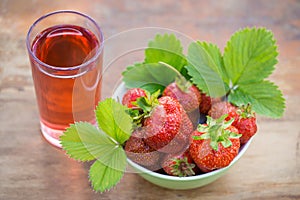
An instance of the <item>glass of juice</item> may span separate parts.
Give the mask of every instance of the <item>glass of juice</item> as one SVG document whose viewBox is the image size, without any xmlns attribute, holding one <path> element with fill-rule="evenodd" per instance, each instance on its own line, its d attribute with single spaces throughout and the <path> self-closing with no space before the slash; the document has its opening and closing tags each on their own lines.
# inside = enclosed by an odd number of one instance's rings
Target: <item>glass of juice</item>
<svg viewBox="0 0 300 200">
<path fill-rule="evenodd" d="M 75 11 L 63 10 L 50 13 L 43 16 L 36 20 L 30 28 L 27 35 L 26 43 L 31 64 L 32 74 L 37 102 L 39 110 L 41 131 L 46 140 L 55 146 L 60 147 L 59 137 L 68 126 L 76 121 L 86 121 L 92 123 L 96 123 L 94 110 L 100 99 L 101 91 L 102 62 L 103 56 L 103 34 L 98 24 L 90 17 Z"/>
</svg>

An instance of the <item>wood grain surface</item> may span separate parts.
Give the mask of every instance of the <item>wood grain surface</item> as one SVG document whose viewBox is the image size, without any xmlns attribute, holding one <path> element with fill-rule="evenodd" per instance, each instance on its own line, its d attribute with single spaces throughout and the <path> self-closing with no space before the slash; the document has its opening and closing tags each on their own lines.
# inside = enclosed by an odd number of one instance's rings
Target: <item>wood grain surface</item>
<svg viewBox="0 0 300 200">
<path fill-rule="evenodd" d="M 100 0 L 90 1 L 79 0 L 75 1 L 67 0 L 63 1 L 1 0 L 0 5 L 0 200 L 8 200 L 77 199 L 81 200 L 100 199 L 108 200 L 135 199 L 161 200 L 188 199 L 209 199 L 300 199 L 300 53 L 300 0 L 241 0 L 207 1 L 203 0 L 177 1 L 166 0 L 136 1 L 127 0 L 121 1 Z M 279 58 L 274 74 L 269 78 L 276 83 L 283 92 L 286 99 L 287 108 L 283 118 L 278 120 L 259 117 L 258 121 L 259 131 L 246 153 L 236 165 L 225 175 L 213 183 L 201 188 L 183 191 L 170 190 L 158 187 L 146 181 L 136 174 L 126 173 L 120 183 L 111 191 L 103 193 L 96 193 L 92 190 L 88 181 L 88 170 L 91 163 L 80 163 L 68 158 L 62 151 L 48 144 L 43 138 L 40 133 L 37 107 L 31 74 L 31 70 L 25 43 L 26 34 L 32 22 L 42 15 L 49 12 L 63 9 L 70 9 L 80 11 L 91 16 L 101 25 L 105 38 L 109 38 L 121 32 L 136 28 L 151 27 L 160 27 L 172 29 L 183 33 L 196 40 L 204 40 L 215 43 L 222 49 L 231 35 L 238 29 L 248 26 L 263 26 L 273 31 L 278 44 Z M 110 56 L 121 43 L 110 45 L 105 52 Z M 109 73 L 114 77 L 120 76 L 120 68 L 114 66 Z M 103 94 L 109 93 L 115 83 L 109 83 L 104 86 Z M 140 55 L 136 55 L 138 59 L 143 59 Z"/>
</svg>

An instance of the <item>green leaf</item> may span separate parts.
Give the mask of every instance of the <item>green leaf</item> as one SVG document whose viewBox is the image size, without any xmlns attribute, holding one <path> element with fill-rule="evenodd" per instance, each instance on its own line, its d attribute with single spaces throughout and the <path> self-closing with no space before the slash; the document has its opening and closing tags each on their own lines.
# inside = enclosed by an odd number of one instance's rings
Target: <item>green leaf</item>
<svg viewBox="0 0 300 200">
<path fill-rule="evenodd" d="M 124 174 L 127 163 L 127 158 L 122 145 L 129 137 L 132 129 L 132 118 L 126 113 L 127 108 L 110 98 L 99 103 L 99 104 L 96 110 L 96 115 L 98 123 L 101 129 L 99 130 L 91 124 L 87 122 L 77 122 L 69 127 L 60 138 L 63 149 L 73 158 L 82 161 L 89 161 L 97 159 L 93 165 L 91 166 L 89 174 L 94 190 L 103 192 L 117 184 Z"/>
<path fill-rule="evenodd" d="M 223 147 L 227 148 L 231 146 L 232 144 L 231 140 L 229 138 L 225 138 L 222 142 L 221 140 L 221 145 L 222 143 Z"/>
<path fill-rule="evenodd" d="M 142 97 L 138 98 L 136 102 L 137 102 L 138 107 L 140 108 L 145 112 L 150 112 L 152 110 L 152 106 L 148 99 L 145 97 Z"/>
<path fill-rule="evenodd" d="M 113 151 L 107 152 L 107 154 L 99 160 L 96 160 L 91 167 L 89 173 L 89 178 L 92 184 L 93 190 L 103 192 L 110 189 L 114 186 L 120 181 L 124 174 L 126 167 L 127 164 L 126 155 L 122 147 L 118 145 L 118 147 L 113 149 Z"/>
<path fill-rule="evenodd" d="M 177 70 L 181 72 L 186 63 L 186 59 L 184 55 L 183 54 L 183 48 L 180 41 L 178 40 L 174 34 L 165 34 L 163 35 L 157 34 L 154 39 L 148 43 L 148 47 L 145 51 L 145 63 L 154 63 L 163 62 L 168 64 L 172 66 Z"/>
<path fill-rule="evenodd" d="M 277 55 L 278 55 L 276 43 L 272 33 L 264 28 L 247 28 L 235 33 L 228 42 L 222 58 L 220 51 L 217 46 L 203 42 L 192 43 L 189 47 L 187 59 L 188 61 L 187 69 L 193 83 L 202 91 L 213 97 L 220 97 L 224 95 L 228 96 L 228 101 L 238 105 L 251 103 L 257 113 L 270 117 L 278 118 L 283 115 L 285 104 L 282 94 L 278 87 L 264 80 L 272 73 L 277 62 Z"/>
<path fill-rule="evenodd" d="M 150 84 L 146 84 L 142 86 L 141 87 L 141 88 L 149 92 L 151 93 L 149 94 L 152 94 L 159 90 L 162 91 L 165 89 L 165 86 L 158 84 L 152 83 L 148 83 Z"/>
<path fill-rule="evenodd" d="M 112 148 L 116 145 L 108 136 L 98 129 L 92 125 L 86 122 L 78 122 L 69 126 L 66 130 L 62 136 L 60 136 L 60 140 L 62 147 L 66 152 L 71 157 L 77 160 L 84 161 L 90 161 L 95 159 L 103 155 Z"/>
<path fill-rule="evenodd" d="M 225 120 L 226 118 L 224 118 L 223 125 L 224 129 L 225 129 L 231 126 L 235 119 L 236 118 L 231 118 L 231 119 L 227 121 Z M 228 116 L 226 113 L 226 117 Z"/>
<path fill-rule="evenodd" d="M 130 66 L 122 73 L 123 77 L 123 80 L 127 88 L 142 88 L 146 89 L 150 92 L 153 92 L 158 90 L 159 88 L 162 92 L 166 86 L 174 81 L 179 72 L 174 69 L 174 68 L 164 64 L 160 63 L 148 63 L 150 64 L 144 63 L 146 64 L 135 64 L 134 66 Z"/>
<path fill-rule="evenodd" d="M 239 134 L 234 132 L 228 131 L 229 132 L 225 133 L 229 135 L 229 138 L 239 138 L 243 135 L 241 134 Z"/>
<path fill-rule="evenodd" d="M 228 117 L 228 114 L 225 114 L 223 115 L 217 119 L 213 120 L 214 121 L 216 122 L 214 123 L 221 125 L 222 124 L 223 125 L 226 123 L 224 123 L 226 118 Z M 224 128 L 228 127 L 227 126 L 227 123 L 225 126 Z"/>
<path fill-rule="evenodd" d="M 95 111 L 98 124 L 101 129 L 107 134 L 120 144 L 123 144 L 130 136 L 133 128 L 132 119 L 128 114 L 126 111 L 127 109 L 126 107 L 112 99 L 113 98 L 109 98 L 105 100 L 101 102 L 100 102 Z"/>
<path fill-rule="evenodd" d="M 199 43 L 206 51 L 214 62 L 216 66 L 216 71 L 220 73 L 220 75 L 224 81 L 225 80 L 228 79 L 226 71 L 223 63 L 223 59 L 221 53 L 221 52 L 217 45 L 211 43 L 203 42 L 199 42 Z"/>
<path fill-rule="evenodd" d="M 201 90 L 205 93 L 212 97 L 220 97 L 226 95 L 229 88 L 228 85 L 224 84 L 223 78 L 227 76 L 226 75 L 223 68 L 219 49 L 214 45 L 210 45 L 206 43 L 202 43 L 198 41 L 198 42 L 191 43 L 188 49 L 188 54 L 187 58 L 188 62 L 187 67 L 188 73 L 191 77 L 192 82 Z"/>
<path fill-rule="evenodd" d="M 274 66 L 277 62 L 277 54 L 278 56 L 277 48 L 272 32 L 267 30 L 264 28 L 247 28 L 242 30 L 235 33 L 227 43 L 224 52 L 224 63 L 229 79 L 226 79 L 226 83 L 228 84 L 232 83 L 232 86 L 251 83 L 260 81 L 269 76 L 274 70 Z"/>
<path fill-rule="evenodd" d="M 205 133 L 203 134 L 198 138 L 205 140 L 206 139 L 210 139 L 210 134 L 209 133 Z"/>
<path fill-rule="evenodd" d="M 216 151 L 218 151 L 218 142 L 214 140 L 211 140 L 210 142 L 210 146 Z"/>
<path fill-rule="evenodd" d="M 283 97 L 282 93 L 275 84 L 269 81 L 262 81 L 246 84 L 240 85 L 235 91 L 228 96 L 228 101 L 232 102 L 238 106 L 244 105 L 250 102 L 253 110 L 257 113 L 266 116 L 275 118 L 279 118 L 283 115 L 285 107 L 285 100 Z"/>
</svg>

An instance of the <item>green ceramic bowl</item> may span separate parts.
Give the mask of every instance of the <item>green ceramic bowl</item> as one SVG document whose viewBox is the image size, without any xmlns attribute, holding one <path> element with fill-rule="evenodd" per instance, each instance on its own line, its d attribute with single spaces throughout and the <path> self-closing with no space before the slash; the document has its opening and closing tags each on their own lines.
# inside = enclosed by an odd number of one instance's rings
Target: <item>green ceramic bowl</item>
<svg viewBox="0 0 300 200">
<path fill-rule="evenodd" d="M 241 146 L 239 153 L 234 159 L 229 166 L 221 169 L 215 170 L 211 172 L 199 175 L 187 177 L 178 177 L 166 175 L 151 171 L 135 163 L 129 159 L 127 159 L 129 164 L 134 170 L 137 173 L 142 177 L 152 183 L 165 188 L 183 190 L 197 188 L 208 184 L 216 180 L 226 173 L 226 171 L 232 167 L 242 156 L 245 152 L 251 143 L 253 136 L 247 143 Z M 114 91 L 113 98 L 121 100 L 126 91 L 124 83 L 121 83 Z"/>
<path fill-rule="evenodd" d="M 135 163 L 129 159 L 128 160 L 129 165 L 142 177 L 148 181 L 156 185 L 166 188 L 178 190 L 183 190 L 197 188 L 208 184 L 211 183 L 219 178 L 226 173 L 226 171 L 230 169 L 242 156 L 245 153 L 249 146 L 253 138 L 253 136 L 245 145 L 241 146 L 239 153 L 234 159 L 229 166 L 226 167 L 221 169 L 215 170 L 214 171 L 199 175 L 187 177 L 178 177 L 166 175 L 151 171 Z"/>
</svg>

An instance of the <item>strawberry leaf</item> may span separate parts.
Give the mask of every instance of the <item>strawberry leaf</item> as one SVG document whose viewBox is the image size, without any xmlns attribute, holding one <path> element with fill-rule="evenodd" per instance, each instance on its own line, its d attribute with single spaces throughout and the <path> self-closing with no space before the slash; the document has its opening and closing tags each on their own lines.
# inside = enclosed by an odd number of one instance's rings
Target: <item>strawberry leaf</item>
<svg viewBox="0 0 300 200">
<path fill-rule="evenodd" d="M 90 180 L 95 191 L 98 191 L 103 192 L 111 188 L 117 184 L 123 176 L 127 165 L 126 155 L 122 147 L 118 145 L 118 147 L 113 149 L 105 154 L 105 156 L 101 157 L 101 160 L 96 160 L 91 167 L 89 173 Z"/>
<path fill-rule="evenodd" d="M 271 117 L 275 118 L 279 118 L 283 116 L 285 105 L 285 101 L 283 97 L 282 93 L 275 84 L 271 82 L 266 80 L 267 81 L 263 81 L 246 84 L 241 85 L 233 92 L 228 96 L 228 101 L 232 102 L 238 106 L 244 105 L 250 102 L 253 110 L 257 113 L 262 115 Z"/>
<path fill-rule="evenodd" d="M 186 59 L 184 55 L 183 54 L 183 48 L 181 44 L 180 40 L 178 40 L 174 34 L 169 34 L 171 35 L 165 34 L 163 35 L 157 34 L 154 39 L 155 40 L 151 40 L 148 44 L 148 48 L 145 51 L 145 63 L 154 63 L 163 62 L 168 64 L 172 66 L 177 70 L 181 72 L 186 63 Z"/>
<path fill-rule="evenodd" d="M 130 66 L 122 73 L 124 82 L 126 87 L 129 88 L 141 88 L 146 89 L 150 92 L 154 92 L 158 90 L 163 91 L 166 86 L 174 81 L 179 72 L 172 67 L 168 65 L 161 63 L 147 63 L 143 64 L 135 64 L 134 66 Z"/>
<path fill-rule="evenodd" d="M 150 83 L 146 84 L 140 87 L 147 91 L 151 93 L 149 94 L 152 94 L 159 90 L 159 91 L 163 91 L 165 88 L 165 86 L 158 84 L 152 83 Z"/>
<path fill-rule="evenodd" d="M 224 81 L 225 80 L 228 79 L 226 71 L 223 64 L 223 60 L 220 49 L 219 49 L 217 45 L 211 43 L 203 42 L 199 42 L 199 43 L 206 51 L 214 61 L 216 65 L 217 69 L 220 73 L 220 75 Z"/>
<path fill-rule="evenodd" d="M 77 122 L 79 123 L 72 124 L 64 133 L 60 138 L 61 142 L 63 148 L 66 152 L 71 157 L 77 160 L 84 161 L 89 161 L 97 159 L 94 163 L 90 169 L 89 175 L 93 187 L 95 191 L 99 191 L 103 192 L 109 189 L 118 183 L 122 177 L 124 173 L 127 164 L 126 160 L 126 156 L 123 149 L 121 145 L 117 144 L 107 135 L 100 130 L 99 130 L 89 123 L 85 122 Z"/>
<path fill-rule="evenodd" d="M 193 43 L 189 46 L 187 59 L 188 61 L 187 69 L 193 83 L 203 92 L 213 97 L 221 97 L 226 95 L 231 103 L 239 105 L 251 103 L 255 112 L 270 117 L 278 118 L 282 116 L 285 108 L 285 101 L 280 90 L 273 84 L 265 80 L 273 71 L 277 62 L 277 55 L 278 55 L 276 43 L 272 33 L 264 28 L 247 28 L 235 33 L 227 43 L 222 57 L 218 48 L 214 45 L 203 42 L 197 42 Z"/>
<path fill-rule="evenodd" d="M 107 134 L 120 144 L 122 144 L 130 137 L 132 130 L 132 119 L 128 114 L 128 112 L 126 112 L 127 108 L 114 100 L 110 98 L 100 102 L 95 111 L 98 124 L 101 129 Z"/>
<path fill-rule="evenodd" d="M 95 191 L 103 192 L 108 190 L 119 182 L 123 175 L 127 164 L 126 155 L 123 149 L 123 143 L 129 138 L 133 126 L 131 117 L 127 113 L 127 108 L 113 100 L 111 97 L 99 103 L 95 112 L 99 127 L 98 129 L 88 122 L 77 122 L 69 127 L 60 138 L 61 143 L 63 148 L 70 157 L 83 161 L 89 161 L 97 159 L 91 167 L 89 173 L 90 180 Z"/>
<path fill-rule="evenodd" d="M 222 62 L 219 49 L 216 46 L 207 44 L 208 43 L 202 43 L 198 41 L 198 42 L 191 43 L 188 49 L 188 54 L 187 58 L 188 62 L 187 67 L 188 73 L 191 77 L 191 81 L 201 90 L 205 93 L 212 97 L 220 97 L 226 95 L 229 88 L 224 82 L 223 79 L 226 75 L 222 66 Z"/>
<path fill-rule="evenodd" d="M 63 148 L 66 152 L 71 157 L 77 160 L 84 161 L 90 161 L 95 159 L 105 154 L 110 148 L 114 148 L 115 144 L 103 132 L 98 130 L 97 128 L 90 124 L 86 122 L 78 122 L 73 124 L 68 128 L 66 130 L 62 136 L 60 136 L 60 140 Z"/>
<path fill-rule="evenodd" d="M 242 30 L 235 33 L 227 43 L 224 52 L 224 63 L 229 79 L 226 80 L 227 84 L 229 84 L 229 80 L 231 81 L 233 86 L 236 85 L 246 84 L 260 81 L 269 76 L 273 72 L 275 64 L 277 63 L 277 54 L 278 56 L 277 48 L 272 32 L 267 30 L 264 28 L 246 28 Z"/>
</svg>

